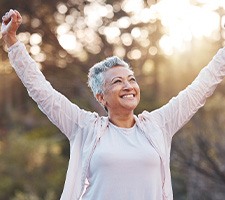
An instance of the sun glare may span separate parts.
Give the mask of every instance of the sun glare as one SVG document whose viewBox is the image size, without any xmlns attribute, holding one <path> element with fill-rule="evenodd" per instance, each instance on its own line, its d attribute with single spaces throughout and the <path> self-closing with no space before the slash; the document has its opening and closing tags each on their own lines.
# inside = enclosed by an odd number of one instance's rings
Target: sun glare
<svg viewBox="0 0 225 200">
<path fill-rule="evenodd" d="M 160 43 L 161 48 L 163 49 L 166 54 L 172 54 L 175 49 L 182 51 L 185 49 L 185 45 L 189 42 L 194 38 L 200 39 L 203 37 L 212 37 L 213 39 L 213 34 L 219 29 L 220 25 L 220 16 L 214 11 L 215 5 L 210 8 L 209 6 L 204 6 L 202 7 L 191 5 L 189 1 L 185 0 L 161 0 L 158 4 L 154 6 L 154 10 L 159 14 L 162 24 L 166 30 L 165 35 L 161 38 Z"/>
</svg>

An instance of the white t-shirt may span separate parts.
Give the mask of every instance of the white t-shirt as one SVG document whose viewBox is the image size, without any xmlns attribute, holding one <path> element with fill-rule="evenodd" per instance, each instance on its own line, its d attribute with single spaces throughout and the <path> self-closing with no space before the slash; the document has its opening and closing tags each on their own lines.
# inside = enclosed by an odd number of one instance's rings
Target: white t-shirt
<svg viewBox="0 0 225 200">
<path fill-rule="evenodd" d="M 121 128 L 110 123 L 108 132 L 102 136 L 94 152 L 90 162 L 88 177 L 89 185 L 82 199 L 83 200 L 162 200 L 162 181 L 160 163 L 160 157 L 138 127 L 135 125 L 131 128 Z"/>
</svg>

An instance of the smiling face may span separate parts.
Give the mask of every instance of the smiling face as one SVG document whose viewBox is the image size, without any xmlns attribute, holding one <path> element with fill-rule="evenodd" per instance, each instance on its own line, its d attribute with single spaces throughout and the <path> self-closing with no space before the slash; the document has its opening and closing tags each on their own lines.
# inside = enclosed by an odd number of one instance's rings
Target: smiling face
<svg viewBox="0 0 225 200">
<path fill-rule="evenodd" d="M 96 97 L 101 104 L 105 107 L 107 108 L 109 114 L 122 114 L 126 112 L 130 113 L 134 111 L 134 110 L 137 106 L 140 100 L 140 89 L 138 84 L 137 83 L 133 73 L 131 70 L 121 66 L 115 66 L 106 71 L 104 74 L 105 83 L 103 88 L 103 94 L 97 94 Z"/>
</svg>

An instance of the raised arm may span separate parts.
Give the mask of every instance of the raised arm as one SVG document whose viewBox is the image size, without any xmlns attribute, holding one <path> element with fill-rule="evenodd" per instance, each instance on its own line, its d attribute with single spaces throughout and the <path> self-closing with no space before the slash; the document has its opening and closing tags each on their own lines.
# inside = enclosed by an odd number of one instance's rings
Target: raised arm
<svg viewBox="0 0 225 200">
<path fill-rule="evenodd" d="M 76 129 L 81 128 L 87 123 L 91 120 L 95 120 L 96 114 L 89 112 L 83 111 L 77 106 L 69 101 L 65 96 L 53 89 L 50 83 L 46 80 L 44 76 L 39 69 L 35 61 L 31 58 L 26 49 L 24 44 L 18 41 L 16 37 L 16 32 L 22 22 L 22 18 L 18 11 L 14 10 L 11 10 L 3 16 L 2 29 L 1 28 L 3 38 L 9 49 L 9 58 L 11 63 L 17 74 L 27 89 L 29 94 L 37 103 L 39 107 L 56 126 L 71 140 L 76 133 Z"/>
<path fill-rule="evenodd" d="M 222 81 L 225 74 L 225 48 L 221 48 L 209 63 L 207 66 L 202 69 L 196 78 L 187 88 L 180 92 L 177 96 L 172 98 L 169 102 L 162 107 L 150 113 L 146 112 L 142 113 L 147 116 L 146 117 L 150 118 L 156 122 L 161 127 L 163 127 L 163 132 L 167 134 L 168 139 L 171 140 L 173 135 L 185 124 L 186 124 L 197 111 L 201 107 L 205 104 L 207 98 L 212 95 L 218 84 Z"/>
</svg>

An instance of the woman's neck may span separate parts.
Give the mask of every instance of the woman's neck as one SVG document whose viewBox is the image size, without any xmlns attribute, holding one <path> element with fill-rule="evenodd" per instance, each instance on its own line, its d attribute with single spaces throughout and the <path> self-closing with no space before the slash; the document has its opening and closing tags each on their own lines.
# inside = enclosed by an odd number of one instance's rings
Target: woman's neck
<svg viewBox="0 0 225 200">
<path fill-rule="evenodd" d="M 131 113 L 127 115 L 110 115 L 110 112 L 109 114 L 109 118 L 110 122 L 119 127 L 125 128 L 129 128 L 133 127 L 133 126 L 135 123 L 135 119 L 133 113 Z"/>
</svg>

